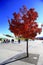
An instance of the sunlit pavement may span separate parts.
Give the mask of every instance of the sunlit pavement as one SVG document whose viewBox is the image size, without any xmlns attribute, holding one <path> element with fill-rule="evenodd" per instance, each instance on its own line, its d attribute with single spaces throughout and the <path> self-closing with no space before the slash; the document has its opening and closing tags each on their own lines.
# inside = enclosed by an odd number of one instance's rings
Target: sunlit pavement
<svg viewBox="0 0 43 65">
<path fill-rule="evenodd" d="M 28 58 L 21 61 L 21 60 L 14 62 L 5 65 L 36 65 L 36 62 L 37 62 L 37 65 L 43 65 L 43 40 L 41 41 L 40 40 L 37 41 L 36 39 L 35 41 L 29 41 L 28 43 L 30 44 L 28 44 L 29 47 L 28 47 L 29 53 L 30 55 L 29 56 L 31 59 Z M 5 62 L 7 60 L 15 56 L 20 54 L 19 54 L 24 53 L 26 52 L 26 42 L 25 42 L 24 41 L 19 44 L 18 42 L 16 44 L 15 43 L 0 43 L 0 65 L 1 65 L 1 63 Z M 34 59 L 35 61 L 33 61 Z M 23 56 L 23 54 L 22 55 Z M 36 60 L 36 59 L 38 59 Z M 29 60 L 29 61 L 28 60 Z M 27 61 L 28 61 L 28 62 Z"/>
</svg>

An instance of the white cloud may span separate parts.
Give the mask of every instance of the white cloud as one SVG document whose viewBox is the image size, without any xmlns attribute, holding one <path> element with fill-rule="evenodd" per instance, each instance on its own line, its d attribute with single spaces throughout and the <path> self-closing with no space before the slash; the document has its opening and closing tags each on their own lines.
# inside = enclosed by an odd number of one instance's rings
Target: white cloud
<svg viewBox="0 0 43 65">
<path fill-rule="evenodd" d="M 38 23 L 38 27 L 41 28 L 41 24 L 43 23 Z"/>
<path fill-rule="evenodd" d="M 42 28 L 42 30 L 41 34 L 37 34 L 36 38 L 37 37 L 43 37 L 43 28 L 41 26 L 42 23 L 38 23 L 38 27 L 41 28 Z"/>
</svg>

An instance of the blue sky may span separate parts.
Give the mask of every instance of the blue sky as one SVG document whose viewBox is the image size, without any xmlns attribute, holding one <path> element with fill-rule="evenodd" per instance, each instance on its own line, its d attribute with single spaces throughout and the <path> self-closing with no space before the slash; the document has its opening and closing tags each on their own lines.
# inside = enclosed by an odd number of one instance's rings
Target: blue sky
<svg viewBox="0 0 43 65">
<path fill-rule="evenodd" d="M 12 16 L 13 12 L 19 12 L 19 8 L 23 7 L 21 6 L 23 5 L 27 5 L 25 6 L 29 9 L 31 8 L 35 8 L 35 9 L 38 13 L 39 16 L 37 20 L 35 20 L 39 23 L 43 23 L 43 0 L 0 0 L 0 33 L 5 34 L 13 34 L 8 30 L 9 26 L 8 21 L 8 16 L 10 19 L 14 16 Z"/>
</svg>

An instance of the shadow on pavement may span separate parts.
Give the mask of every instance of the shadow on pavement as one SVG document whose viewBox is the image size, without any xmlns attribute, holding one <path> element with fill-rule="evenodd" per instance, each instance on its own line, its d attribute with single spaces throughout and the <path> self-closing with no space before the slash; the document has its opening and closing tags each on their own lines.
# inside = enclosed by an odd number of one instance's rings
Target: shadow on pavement
<svg viewBox="0 0 43 65">
<path fill-rule="evenodd" d="M 16 60 L 16 62 L 20 60 L 21 61 L 28 63 L 30 63 L 36 65 L 37 65 L 37 63 L 39 58 L 39 54 L 33 54 L 29 53 L 29 57 L 26 57 L 26 53 L 23 53 L 12 57 L 0 64 L 0 65 L 4 65 L 15 62 Z"/>
</svg>

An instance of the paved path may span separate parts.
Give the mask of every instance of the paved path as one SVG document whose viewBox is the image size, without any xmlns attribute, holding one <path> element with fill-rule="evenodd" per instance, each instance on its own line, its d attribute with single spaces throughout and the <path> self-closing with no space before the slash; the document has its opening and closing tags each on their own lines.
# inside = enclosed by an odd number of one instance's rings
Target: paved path
<svg viewBox="0 0 43 65">
<path fill-rule="evenodd" d="M 29 58 L 24 59 L 14 62 L 5 65 L 43 65 L 43 41 L 38 40 L 38 41 L 35 40 L 35 41 L 29 41 L 29 44 L 28 45 L 29 45 L 29 48 L 28 48 L 30 54 L 29 54 Z M 25 52 L 26 52 L 26 42 L 21 42 L 21 44 L 19 44 L 17 43 L 15 44 L 15 43 L 13 44 L 13 43 L 7 43 L 7 44 L 4 43 L 4 44 L 2 43 L 2 44 L 0 44 L 0 65 L 1 65 L 1 63 L 3 63 L 3 62 L 8 61 L 9 58 L 9 61 L 11 61 L 14 60 L 14 58 L 15 56 L 17 57 L 18 55 L 21 57 L 21 56 L 24 56 Z M 12 60 L 10 60 L 10 58 L 12 58 Z M 21 53 L 24 53 L 24 54 Z M 17 54 L 17 56 L 16 55 Z M 20 55 L 19 54 L 20 54 Z M 22 54 L 22 55 L 21 54 Z M 20 55 L 21 55 L 21 56 Z"/>
</svg>

